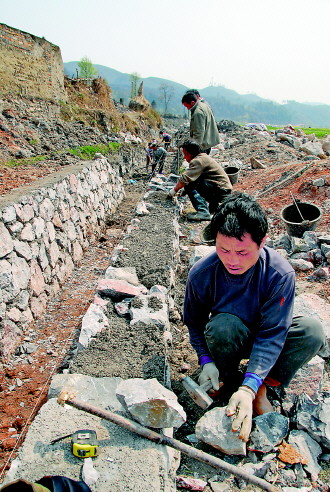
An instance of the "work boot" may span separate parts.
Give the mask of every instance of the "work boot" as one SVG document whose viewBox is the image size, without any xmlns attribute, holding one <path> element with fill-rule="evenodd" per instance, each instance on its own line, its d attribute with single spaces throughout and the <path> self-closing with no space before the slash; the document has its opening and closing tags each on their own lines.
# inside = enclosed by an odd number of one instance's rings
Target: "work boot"
<svg viewBox="0 0 330 492">
<path fill-rule="evenodd" d="M 190 213 L 186 215 L 187 220 L 194 221 L 209 221 L 211 220 L 211 216 L 209 212 L 205 211 L 198 211 L 195 213 Z"/>
<path fill-rule="evenodd" d="M 265 414 L 263 413 L 273 412 L 274 410 L 270 402 L 267 397 L 267 388 L 265 384 L 263 383 L 259 388 L 259 389 L 253 402 L 253 415 L 255 416 Z"/>
</svg>

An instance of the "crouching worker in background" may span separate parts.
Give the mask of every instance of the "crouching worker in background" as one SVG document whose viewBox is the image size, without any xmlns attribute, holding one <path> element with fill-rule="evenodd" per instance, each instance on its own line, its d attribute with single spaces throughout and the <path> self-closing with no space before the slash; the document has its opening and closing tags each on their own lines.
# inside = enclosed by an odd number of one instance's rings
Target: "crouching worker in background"
<svg viewBox="0 0 330 492">
<path fill-rule="evenodd" d="M 196 351 L 202 368 L 199 380 L 200 384 L 211 382 L 213 389 L 218 390 L 220 381 L 229 386 L 238 374 L 238 365 L 242 359 L 249 359 L 246 372 L 235 387 L 226 410 L 227 416 L 234 416 L 231 430 L 240 432 L 239 437 L 246 442 L 251 432 L 252 416 L 274 411 L 267 397 L 267 386 L 288 386 L 295 373 L 325 346 L 325 337 L 320 322 L 314 319 L 300 316 L 292 318 L 295 287 L 295 273 L 289 262 L 273 249 L 265 245 L 268 227 L 266 214 L 253 198 L 243 193 L 234 193 L 225 199 L 210 223 L 204 230 L 204 238 L 209 241 L 214 239 L 216 251 L 198 261 L 189 272 L 184 305 L 184 322 L 189 330 L 191 344 Z"/>
<path fill-rule="evenodd" d="M 188 220 L 198 221 L 211 220 L 211 214 L 215 212 L 225 196 L 231 193 L 232 187 L 229 177 L 219 163 L 201 151 L 199 144 L 193 140 L 187 140 L 181 146 L 185 160 L 189 163 L 189 168 L 181 174 L 177 183 L 173 189 L 169 192 L 169 196 L 173 197 L 180 189 L 184 188 L 185 193 L 189 196 L 191 203 L 198 213 L 192 213 L 187 215 Z"/>
</svg>

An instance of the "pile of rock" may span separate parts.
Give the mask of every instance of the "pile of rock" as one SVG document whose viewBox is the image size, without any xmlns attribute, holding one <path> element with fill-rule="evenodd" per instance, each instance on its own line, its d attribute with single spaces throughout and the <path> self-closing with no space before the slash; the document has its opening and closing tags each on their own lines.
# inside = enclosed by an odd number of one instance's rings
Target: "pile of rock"
<svg viewBox="0 0 330 492">
<path fill-rule="evenodd" d="M 309 272 L 308 280 L 313 281 L 318 280 L 328 280 L 330 276 L 329 266 L 330 264 L 330 234 L 323 233 L 319 233 L 312 231 L 304 231 L 302 238 L 292 237 L 286 234 L 277 237 L 273 239 L 268 239 L 267 245 L 274 248 L 285 257 L 297 272 Z"/>
</svg>

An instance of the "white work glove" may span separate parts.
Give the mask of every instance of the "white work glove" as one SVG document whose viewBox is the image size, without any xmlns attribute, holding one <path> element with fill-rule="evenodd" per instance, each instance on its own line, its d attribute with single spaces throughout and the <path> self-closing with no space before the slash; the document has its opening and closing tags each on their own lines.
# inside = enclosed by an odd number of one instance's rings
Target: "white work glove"
<svg viewBox="0 0 330 492">
<path fill-rule="evenodd" d="M 247 442 L 249 438 L 252 426 L 253 401 L 255 397 L 255 394 L 253 390 L 246 386 L 241 386 L 231 397 L 228 405 L 226 409 L 226 415 L 229 416 L 236 414 L 234 419 L 232 423 L 232 431 L 236 432 L 240 429 L 239 437 L 242 441 Z"/>
<path fill-rule="evenodd" d="M 205 388 L 206 389 L 208 385 L 210 389 L 212 386 L 214 390 L 217 391 L 219 390 L 219 371 L 216 366 L 214 362 L 210 362 L 208 363 L 207 363 L 203 366 L 201 374 L 199 376 L 199 384 Z M 207 383 L 212 383 L 210 384 Z"/>
<path fill-rule="evenodd" d="M 174 197 L 174 196 L 176 193 L 175 188 L 171 189 L 168 193 L 168 197 L 170 198 Z"/>
</svg>

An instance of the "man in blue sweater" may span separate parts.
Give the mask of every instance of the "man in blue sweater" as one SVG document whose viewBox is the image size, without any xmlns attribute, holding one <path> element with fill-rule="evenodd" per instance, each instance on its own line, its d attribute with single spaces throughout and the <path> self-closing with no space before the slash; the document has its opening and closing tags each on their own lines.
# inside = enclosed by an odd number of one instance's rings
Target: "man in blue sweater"
<svg viewBox="0 0 330 492">
<path fill-rule="evenodd" d="M 211 222 L 205 229 L 204 236 L 206 240 L 215 239 L 216 251 L 196 262 L 189 274 L 184 305 L 184 321 L 189 330 L 191 344 L 197 353 L 202 370 L 199 379 L 199 384 L 210 383 L 215 391 L 219 389 L 219 380 L 229 383 L 235 376 L 241 359 L 250 359 L 242 384 L 230 399 L 225 413 L 229 416 L 235 415 L 232 425 L 233 432 L 240 431 L 239 437 L 244 441 L 248 440 L 251 430 L 253 412 L 256 416 L 273 410 L 267 396 L 267 386 L 288 385 L 296 372 L 325 346 L 325 338 L 321 324 L 316 319 L 301 317 L 292 318 L 295 286 L 295 273 L 289 263 L 278 253 L 265 245 L 268 227 L 266 214 L 253 198 L 243 193 L 234 193 L 225 198 Z"/>
</svg>

